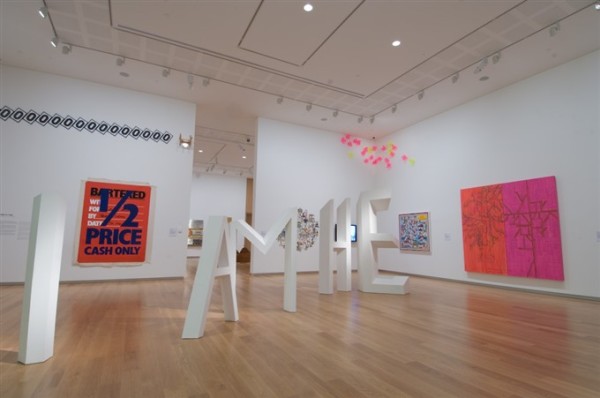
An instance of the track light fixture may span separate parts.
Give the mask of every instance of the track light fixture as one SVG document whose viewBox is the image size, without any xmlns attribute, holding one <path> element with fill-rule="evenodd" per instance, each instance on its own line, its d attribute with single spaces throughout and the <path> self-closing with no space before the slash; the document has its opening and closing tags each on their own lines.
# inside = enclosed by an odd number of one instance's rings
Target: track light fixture
<svg viewBox="0 0 600 398">
<path fill-rule="evenodd" d="M 594 7 L 596 10 L 600 10 L 600 1 L 596 1 L 595 5 L 594 3 Z"/>
<path fill-rule="evenodd" d="M 420 91 L 418 94 L 418 100 L 422 100 L 424 96 L 424 91 Z"/>
<path fill-rule="evenodd" d="M 121 56 L 120 56 L 118 57 L 117 57 L 116 61 L 116 65 L 118 66 L 122 66 L 125 62 L 125 58 Z"/>
<path fill-rule="evenodd" d="M 171 71 L 171 69 L 169 68 L 164 68 L 162 71 L 162 76 L 166 78 L 167 77 L 170 75 Z"/>
<path fill-rule="evenodd" d="M 312 103 L 311 105 L 310 103 L 306 105 L 306 111 L 311 111 L 312 107 Z"/>
<path fill-rule="evenodd" d="M 69 54 L 72 50 L 72 46 L 69 44 L 64 44 L 62 48 L 62 53 L 66 55 L 67 54 Z"/>
<path fill-rule="evenodd" d="M 179 139 L 179 144 L 182 148 L 187 149 L 188 149 L 191 147 L 193 138 L 192 136 L 184 137 L 180 134 Z"/>
<path fill-rule="evenodd" d="M 459 74 L 458 72 L 453 75 L 452 76 L 451 80 L 453 84 L 457 82 L 459 79 Z"/>
<path fill-rule="evenodd" d="M 202 84 L 205 88 L 206 87 L 210 84 L 210 79 L 206 78 L 204 78 L 202 82 Z"/>
<path fill-rule="evenodd" d="M 48 14 L 48 10 L 46 6 L 43 6 L 39 8 L 38 13 L 41 17 L 45 19 L 46 18 Z"/>
<path fill-rule="evenodd" d="M 372 124 L 373 124 L 375 120 L 375 116 L 371 116 L 369 120 L 371 125 Z"/>
<path fill-rule="evenodd" d="M 358 123 L 362 123 L 363 119 L 363 116 L 359 116 L 358 121 L 357 119 Z"/>
<path fill-rule="evenodd" d="M 492 56 L 492 62 L 493 64 L 497 64 L 500 60 L 501 58 L 501 54 L 502 53 L 498 52 L 493 55 Z"/>
<path fill-rule="evenodd" d="M 55 48 L 58 46 L 59 42 L 59 41 L 58 37 L 54 37 L 50 40 L 50 44 Z"/>
<path fill-rule="evenodd" d="M 391 109 L 391 112 L 394 113 L 397 111 L 397 104 L 394 104 Z"/>
<path fill-rule="evenodd" d="M 192 74 L 188 74 L 187 79 L 188 85 L 190 89 L 192 89 L 194 81 L 194 76 Z"/>
<path fill-rule="evenodd" d="M 554 23 L 549 29 L 549 33 L 551 37 L 554 37 L 560 30 L 560 26 L 559 22 Z"/>
<path fill-rule="evenodd" d="M 338 116 L 339 112 L 337 109 L 335 110 L 334 110 L 332 114 L 334 118 Z"/>
<path fill-rule="evenodd" d="M 482 59 L 476 68 L 475 67 L 474 73 L 477 74 L 483 71 L 484 68 L 488 65 L 488 61 L 487 57 L 486 57 Z"/>
<path fill-rule="evenodd" d="M 283 100 L 283 97 L 281 96 L 277 98 L 277 102 L 278 104 L 282 104 Z"/>
</svg>

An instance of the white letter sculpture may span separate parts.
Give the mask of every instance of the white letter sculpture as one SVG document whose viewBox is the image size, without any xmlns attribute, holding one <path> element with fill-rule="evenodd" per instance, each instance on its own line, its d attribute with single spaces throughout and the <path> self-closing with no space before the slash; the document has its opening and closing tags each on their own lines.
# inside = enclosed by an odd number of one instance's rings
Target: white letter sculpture
<svg viewBox="0 0 600 398">
<path fill-rule="evenodd" d="M 54 194 L 43 194 L 35 197 L 33 206 L 28 255 L 26 269 L 24 294 L 20 332 L 18 361 L 24 364 L 28 364 L 44 362 L 53 355 L 59 282 L 63 244 L 66 213 L 66 205 L 60 197 Z"/>
<path fill-rule="evenodd" d="M 375 293 L 404 294 L 408 293 L 408 277 L 404 276 L 378 275 L 377 250 L 381 248 L 395 248 L 399 247 L 398 241 L 390 234 L 377 232 L 377 223 L 376 212 L 388 209 L 391 196 L 388 192 L 382 191 L 371 191 L 361 193 L 357 207 L 358 239 L 358 260 L 359 290 L 364 292 Z"/>
<path fill-rule="evenodd" d="M 265 236 L 262 236 L 243 220 L 238 220 L 235 225 L 236 229 L 257 248 L 264 254 L 272 247 L 284 227 L 285 229 L 285 249 L 284 272 L 284 302 L 283 307 L 285 311 L 292 312 L 296 312 L 296 290 L 297 280 L 295 261 L 295 257 L 297 241 L 297 235 L 298 213 L 297 208 L 291 208 L 281 215 L 279 219 L 273 224 Z"/>
<path fill-rule="evenodd" d="M 235 244 L 236 231 L 238 231 L 263 253 L 268 251 L 284 227 L 286 241 L 284 279 L 284 310 L 291 312 L 296 312 L 296 281 L 295 258 L 297 235 L 297 209 L 293 208 L 285 212 L 264 237 L 259 234 L 243 220 L 239 220 L 227 227 L 226 217 L 220 216 L 213 216 L 209 217 L 204 233 L 204 243 L 190 298 L 183 331 L 182 338 L 199 338 L 203 336 L 213 286 L 215 278 L 220 278 L 225 316 L 225 321 L 235 321 L 239 320 L 236 293 L 236 277 Z"/>
<path fill-rule="evenodd" d="M 320 223 L 321 229 L 319 239 L 319 284 L 318 289 L 320 294 L 333 294 L 333 265 L 334 257 L 333 252 L 337 253 L 337 289 L 341 291 L 351 291 L 351 250 L 350 227 L 350 199 L 347 197 L 337 209 L 337 242 L 333 241 L 334 220 L 332 215 L 333 211 L 333 199 L 328 201 L 320 211 Z"/>
<path fill-rule="evenodd" d="M 208 220 L 204 233 L 202 253 L 195 276 L 185 321 L 182 338 L 199 338 L 203 336 L 215 278 L 219 278 L 220 281 L 225 321 L 235 321 L 239 320 L 236 293 L 236 276 L 235 245 L 232 238 L 231 228 L 225 216 L 211 216 Z"/>
</svg>

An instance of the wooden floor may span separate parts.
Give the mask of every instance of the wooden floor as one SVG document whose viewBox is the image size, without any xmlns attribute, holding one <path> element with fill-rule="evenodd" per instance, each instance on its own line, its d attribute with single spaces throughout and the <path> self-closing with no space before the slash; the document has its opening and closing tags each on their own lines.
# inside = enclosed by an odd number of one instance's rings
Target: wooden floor
<svg viewBox="0 0 600 398">
<path fill-rule="evenodd" d="M 327 295 L 317 294 L 317 274 L 298 275 L 298 313 L 282 311 L 282 275 L 250 276 L 241 269 L 238 276 L 239 323 L 224 322 L 220 308 L 220 292 L 215 287 L 205 337 L 195 340 L 180 340 L 191 284 L 193 269 L 185 280 L 175 280 L 65 284 L 60 287 L 54 357 L 44 363 L 26 366 L 17 363 L 18 339 L 23 287 L 19 286 L 0 286 L 0 398 L 34 397 L 144 397 L 444 397 L 600 398 L 600 302 L 588 301 L 412 277 L 409 296 L 365 294 L 357 291 Z"/>
</svg>

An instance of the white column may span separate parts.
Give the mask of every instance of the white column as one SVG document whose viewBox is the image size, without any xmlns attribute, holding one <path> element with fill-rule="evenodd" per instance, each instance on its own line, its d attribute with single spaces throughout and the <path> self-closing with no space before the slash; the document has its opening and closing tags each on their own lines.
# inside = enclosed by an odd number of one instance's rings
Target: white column
<svg viewBox="0 0 600 398">
<path fill-rule="evenodd" d="M 20 334 L 18 361 L 24 364 L 29 364 L 43 362 L 53 356 L 54 339 L 55 333 L 57 304 L 66 214 L 66 206 L 64 202 L 58 195 L 45 193 L 34 197 L 25 282 Z"/>
</svg>

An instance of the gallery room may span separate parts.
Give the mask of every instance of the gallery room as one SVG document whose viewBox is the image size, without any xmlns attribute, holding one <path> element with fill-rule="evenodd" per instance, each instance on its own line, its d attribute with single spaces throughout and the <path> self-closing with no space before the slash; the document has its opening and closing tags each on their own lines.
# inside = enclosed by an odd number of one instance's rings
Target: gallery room
<svg viewBox="0 0 600 398">
<path fill-rule="evenodd" d="M 572 0 L 542 1 L 446 1 L 360 0 L 328 1 L 240 0 L 218 1 L 34 0 L 0 2 L 0 397 L 524 397 L 583 398 L 600 396 L 600 18 L 600 2 Z"/>
</svg>

